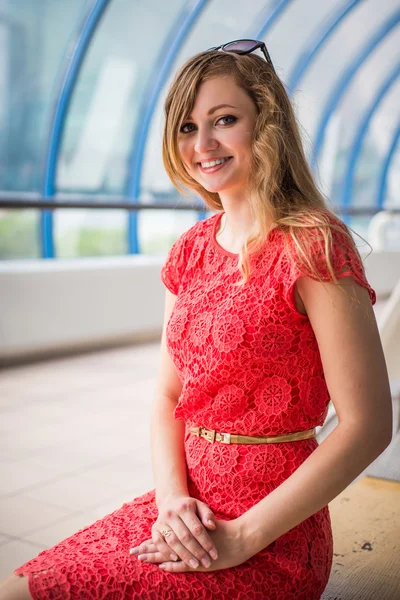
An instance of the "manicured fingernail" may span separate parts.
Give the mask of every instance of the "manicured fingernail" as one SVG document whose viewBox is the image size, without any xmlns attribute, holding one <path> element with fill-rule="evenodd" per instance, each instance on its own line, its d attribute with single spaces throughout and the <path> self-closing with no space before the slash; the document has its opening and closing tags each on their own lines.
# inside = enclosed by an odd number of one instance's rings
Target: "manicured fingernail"
<svg viewBox="0 0 400 600">
<path fill-rule="evenodd" d="M 198 561 L 194 559 L 190 559 L 189 562 L 190 566 L 192 566 L 192 568 L 197 568 L 199 566 L 199 562 Z"/>
<path fill-rule="evenodd" d="M 162 564 L 161 565 L 160 563 L 159 568 L 164 569 L 166 568 L 166 565 Z"/>
<path fill-rule="evenodd" d="M 172 553 L 171 552 L 170 557 L 171 559 L 175 561 L 178 559 L 177 555 L 176 555 Z"/>
<path fill-rule="evenodd" d="M 208 520 L 208 523 L 213 526 L 214 524 L 215 526 L 215 522 L 211 520 Z"/>
<path fill-rule="evenodd" d="M 130 554 L 133 555 L 131 554 L 136 554 L 138 551 L 138 547 L 133 547 L 135 548 L 131 548 L 129 551 Z"/>
<path fill-rule="evenodd" d="M 141 554 L 137 556 L 138 560 L 145 561 L 146 561 L 146 555 Z"/>
<path fill-rule="evenodd" d="M 209 551 L 211 557 L 215 560 L 218 558 L 218 554 L 216 550 L 212 549 L 211 551 L 210 549 L 210 553 Z"/>
</svg>

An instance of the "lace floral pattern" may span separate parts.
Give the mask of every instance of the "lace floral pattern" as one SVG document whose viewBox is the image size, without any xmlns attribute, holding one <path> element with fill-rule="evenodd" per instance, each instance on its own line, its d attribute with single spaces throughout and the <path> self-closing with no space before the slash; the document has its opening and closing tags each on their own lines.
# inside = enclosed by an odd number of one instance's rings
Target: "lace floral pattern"
<svg viewBox="0 0 400 600">
<path fill-rule="evenodd" d="M 162 281 L 178 297 L 167 327 L 167 346 L 182 382 L 182 393 L 173 415 L 186 422 L 185 447 L 189 493 L 207 503 L 219 519 L 230 520 L 241 515 L 287 479 L 318 446 L 315 438 L 294 442 L 260 445 L 211 444 L 190 434 L 188 427 L 200 425 L 216 430 L 255 436 L 275 435 L 309 429 L 323 424 L 327 412 L 329 397 L 315 335 L 307 317 L 298 313 L 293 298 L 294 282 L 304 273 L 289 254 L 280 230 L 272 229 L 261 253 L 251 259 L 253 278 L 243 287 L 232 286 L 240 279 L 236 255 L 226 251 L 216 242 L 215 233 L 222 212 L 196 224 L 179 238 L 171 248 L 161 273 Z M 333 553 L 331 523 L 327 506 L 289 531 L 243 564 L 234 568 L 212 572 L 165 573 L 154 565 L 142 563 L 129 554 L 129 548 L 150 537 L 152 524 L 156 517 L 155 490 L 151 490 L 22 565 L 15 573 L 28 576 L 31 595 L 36 600 L 62 599 L 99 600 L 165 600 L 216 598 L 248 600 L 311 600 L 320 598 L 329 578 Z M 338 277 L 350 276 L 367 289 L 374 304 L 376 295 L 367 282 L 361 261 L 340 232 L 334 232 L 333 266 Z M 321 263 L 320 275 L 328 281 L 330 277 L 317 239 L 314 254 Z"/>
</svg>

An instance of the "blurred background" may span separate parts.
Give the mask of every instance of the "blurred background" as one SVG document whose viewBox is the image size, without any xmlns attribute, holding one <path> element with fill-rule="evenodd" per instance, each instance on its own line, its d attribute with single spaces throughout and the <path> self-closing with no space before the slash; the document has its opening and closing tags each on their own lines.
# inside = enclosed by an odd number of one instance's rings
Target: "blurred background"
<svg viewBox="0 0 400 600">
<path fill-rule="evenodd" d="M 400 94 L 399 32 L 400 3 L 392 0 L 268 0 L 253 0 L 249 3 L 230 0 L 149 0 L 145 2 L 130 0 L 0 0 L 0 259 L 4 309 L 0 334 L 0 357 L 11 360 L 53 350 L 136 335 L 132 328 L 111 327 L 101 333 L 88 328 L 82 336 L 55 334 L 46 339 L 46 322 L 69 315 L 69 321 L 84 320 L 81 309 L 105 302 L 121 269 L 141 267 L 142 276 L 147 277 L 147 267 L 157 267 L 174 240 L 197 220 L 209 216 L 199 198 L 179 197 L 163 169 L 161 154 L 164 97 L 175 71 L 192 53 L 240 37 L 263 39 L 292 99 L 297 114 L 306 150 L 317 181 L 333 209 L 378 252 L 400 252 L 399 98 Z M 398 277 L 393 257 L 383 257 L 384 264 L 371 257 L 366 262 L 380 297 L 387 297 Z M 42 306 L 45 314 L 29 315 L 30 326 L 23 334 L 18 309 L 25 310 L 21 296 L 16 297 L 16 284 L 22 285 L 32 311 Z M 91 284 L 98 283 L 97 291 L 84 301 L 85 289 L 80 290 L 82 305 L 75 314 L 73 301 L 85 270 L 91 272 Z M 110 300 L 107 310 L 114 314 L 124 308 Z M 368 245 L 357 237 L 361 253 L 368 254 Z M 141 333 L 154 336 L 154 328 L 147 324 Z M 388 269 L 383 282 L 382 264 Z M 378 281 L 374 276 L 377 261 Z"/>
<path fill-rule="evenodd" d="M 355 235 L 370 281 L 379 296 L 375 307 L 394 396 L 397 397 L 400 381 L 400 5 L 398 0 L 0 0 L 0 361 L 4 369 L 0 385 L 2 418 L 0 445 L 4 473 L 0 508 L 4 509 L 4 522 L 0 520 L 0 545 L 10 566 L 34 551 L 20 544 L 47 547 L 68 529 L 51 528 L 46 518 L 37 521 L 40 507 L 31 508 L 34 490 L 45 515 L 52 514 L 47 503 L 52 493 L 46 485 L 52 480 L 65 513 L 53 516 L 51 523 L 69 523 L 70 531 L 82 521 L 71 516 L 81 515 L 88 505 L 64 505 L 66 472 L 81 476 L 76 489 L 85 487 L 81 477 L 86 470 L 112 455 L 127 452 L 125 474 L 121 474 L 121 483 L 132 466 L 131 435 L 122 431 L 133 420 L 147 431 L 147 406 L 156 371 L 164 294 L 159 275 L 166 253 L 175 239 L 198 220 L 210 215 L 197 197 L 181 197 L 172 186 L 161 163 L 163 100 L 176 69 L 193 53 L 239 38 L 263 39 L 292 99 L 302 132 L 304 147 L 320 187 L 333 209 L 364 240 Z M 115 429 L 104 456 L 99 454 L 99 436 Z M 80 463 L 71 453 L 63 454 L 72 437 L 78 443 Z M 118 463 L 101 474 L 105 494 Z M 90 432 L 97 448 L 88 445 L 87 427 L 98 427 Z M 93 493 L 93 476 L 86 493 Z"/>
</svg>

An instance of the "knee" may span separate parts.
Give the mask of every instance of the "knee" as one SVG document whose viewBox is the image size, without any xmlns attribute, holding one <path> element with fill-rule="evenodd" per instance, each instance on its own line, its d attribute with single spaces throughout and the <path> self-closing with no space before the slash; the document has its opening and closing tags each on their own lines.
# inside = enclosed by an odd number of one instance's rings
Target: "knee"
<svg viewBox="0 0 400 600">
<path fill-rule="evenodd" d="M 29 592 L 28 582 L 28 578 L 24 576 L 18 576 L 13 573 L 10 576 L 0 582 L 0 600 L 32 600 L 32 597 Z"/>
</svg>

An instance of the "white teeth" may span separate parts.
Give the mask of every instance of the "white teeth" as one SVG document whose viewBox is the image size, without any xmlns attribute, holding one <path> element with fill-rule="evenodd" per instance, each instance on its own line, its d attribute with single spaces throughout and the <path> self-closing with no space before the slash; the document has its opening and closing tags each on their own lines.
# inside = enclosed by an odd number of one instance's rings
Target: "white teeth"
<svg viewBox="0 0 400 600">
<path fill-rule="evenodd" d="M 217 165 L 221 164 L 227 161 L 230 157 L 226 158 L 218 159 L 217 160 L 206 162 L 202 162 L 200 163 L 203 168 L 207 168 L 216 166 Z"/>
</svg>

